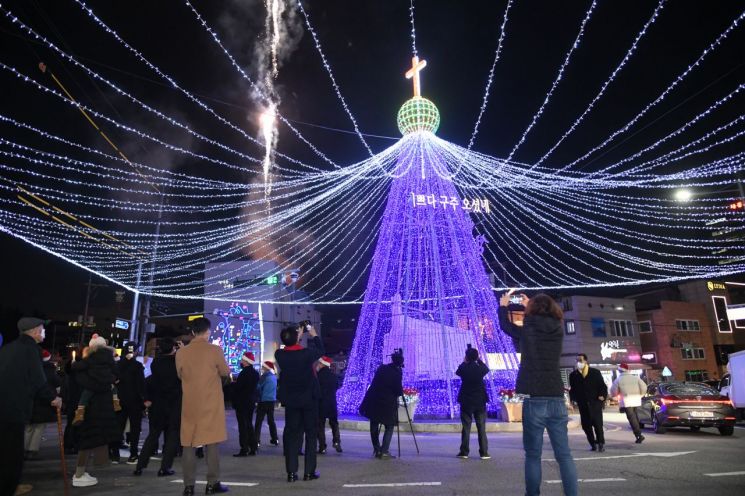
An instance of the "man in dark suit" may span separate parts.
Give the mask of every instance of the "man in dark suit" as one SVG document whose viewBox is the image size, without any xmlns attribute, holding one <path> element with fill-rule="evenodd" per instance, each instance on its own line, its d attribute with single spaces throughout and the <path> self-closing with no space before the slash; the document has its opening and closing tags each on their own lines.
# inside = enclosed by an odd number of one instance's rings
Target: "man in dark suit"
<svg viewBox="0 0 745 496">
<path fill-rule="evenodd" d="M 580 413 L 582 427 L 586 435 L 592 451 L 605 451 L 604 445 L 605 443 L 603 427 L 603 406 L 608 394 L 607 386 L 599 370 L 589 367 L 587 355 L 581 352 L 577 357 L 576 369 L 569 375 L 570 391 L 570 399 L 578 405 Z"/>
<path fill-rule="evenodd" d="M 458 398 L 461 408 L 461 416 L 462 430 L 460 451 L 457 456 L 461 458 L 468 458 L 469 450 L 470 433 L 472 420 L 475 420 L 478 436 L 480 459 L 490 459 L 488 452 L 488 442 L 485 428 L 487 395 L 483 379 L 489 371 L 488 367 L 479 358 L 478 350 L 469 346 L 466 351 L 464 362 L 460 364 L 456 372 L 461 379 L 461 385 Z"/>
<path fill-rule="evenodd" d="M 283 433 L 283 444 L 288 482 L 297 481 L 298 457 L 304 435 L 305 439 L 304 480 L 313 480 L 319 478 L 319 474 L 316 470 L 316 456 L 318 411 L 320 396 L 320 387 L 314 372 L 314 364 L 323 354 L 323 345 L 313 325 L 307 325 L 287 327 L 281 331 L 280 338 L 285 347 L 275 352 L 275 360 L 280 370 L 278 385 L 278 399 L 285 407 L 285 427 Z M 308 347 L 304 348 L 298 342 L 304 331 L 309 333 Z"/>
<path fill-rule="evenodd" d="M 245 352 L 242 357 L 240 364 L 242 369 L 233 385 L 232 392 L 232 403 L 235 410 L 239 431 L 240 451 L 232 456 L 239 457 L 252 456 L 256 455 L 257 446 L 257 442 L 253 425 L 253 416 L 256 404 L 256 390 L 259 379 L 259 373 L 254 369 L 255 357 L 252 352 Z"/>
<path fill-rule="evenodd" d="M 389 450 L 395 424 L 398 422 L 398 398 L 403 395 L 402 378 L 402 370 L 404 362 L 403 353 L 399 350 L 391 355 L 391 363 L 382 365 L 378 368 L 361 404 L 359 410 L 362 415 L 370 420 L 370 431 L 375 457 L 379 459 L 389 459 L 394 457 Z M 381 423 L 386 428 L 381 445 L 379 437 Z"/>
</svg>

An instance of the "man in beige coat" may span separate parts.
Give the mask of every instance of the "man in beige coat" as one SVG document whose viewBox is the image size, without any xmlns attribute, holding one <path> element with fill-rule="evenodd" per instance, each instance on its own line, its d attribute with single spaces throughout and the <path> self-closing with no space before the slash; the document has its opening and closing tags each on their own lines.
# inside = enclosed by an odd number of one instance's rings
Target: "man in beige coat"
<svg viewBox="0 0 745 496">
<path fill-rule="evenodd" d="M 624 408 L 629 423 L 636 438 L 636 443 L 640 445 L 645 438 L 642 434 L 638 418 L 637 409 L 642 403 L 642 396 L 646 393 L 647 385 L 637 375 L 630 373 L 628 364 L 622 362 L 619 366 L 619 375 L 612 384 L 610 394 L 613 396 L 619 396 L 619 407 Z"/>
<path fill-rule="evenodd" d="M 230 376 L 230 371 L 220 347 L 209 343 L 211 323 L 207 318 L 199 318 L 192 323 L 194 337 L 189 345 L 179 350 L 176 355 L 176 366 L 178 375 L 182 382 L 183 395 L 180 438 L 183 449 L 182 463 L 185 488 L 183 494 L 187 496 L 194 496 L 196 461 L 194 448 L 204 445 L 208 466 L 206 494 L 226 493 L 228 489 L 219 483 L 219 458 L 218 443 L 225 441 L 227 436 L 222 380 Z"/>
</svg>

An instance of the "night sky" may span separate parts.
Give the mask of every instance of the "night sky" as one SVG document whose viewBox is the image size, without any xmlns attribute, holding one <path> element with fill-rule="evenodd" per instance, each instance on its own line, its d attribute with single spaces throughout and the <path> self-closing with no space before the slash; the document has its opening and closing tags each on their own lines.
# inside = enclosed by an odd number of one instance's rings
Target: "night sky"
<svg viewBox="0 0 745 496">
<path fill-rule="evenodd" d="M 411 94 L 411 84 L 402 76 L 411 63 L 409 0 L 357 2 L 326 0 L 304 3 L 341 90 L 363 133 L 397 138 L 396 111 Z M 590 1 L 516 0 L 510 13 L 505 42 L 475 149 L 498 158 L 509 153 L 543 100 L 575 36 Z M 420 56 L 429 63 L 422 75 L 423 95 L 436 103 L 443 119 L 437 136 L 466 146 L 477 117 L 498 38 L 506 2 L 457 2 L 441 0 L 416 2 L 416 41 Z M 628 65 L 579 130 L 559 148 L 552 158 L 559 165 L 576 158 L 626 122 L 663 91 L 742 11 L 741 1 L 669 1 Z M 257 111 L 248 87 L 236 74 L 182 2 L 133 0 L 125 2 L 91 1 L 89 5 L 127 41 L 230 120 L 255 133 Z M 601 1 L 548 109 L 515 159 L 534 162 L 549 148 L 592 99 L 656 7 L 657 1 L 617 2 Z M 18 0 L 3 3 L 4 7 L 105 76 L 164 111 L 178 115 L 197 129 L 210 129 L 211 121 L 101 31 L 73 0 Z M 315 126 L 351 130 L 352 126 L 337 99 L 310 35 L 302 30 L 280 69 L 277 88 L 281 101 L 279 110 L 311 141 L 338 163 L 352 163 L 368 156 L 356 135 Z M 745 26 L 741 26 L 695 73 L 626 136 L 583 168 L 589 171 L 642 148 L 675 129 L 745 81 Z M 0 241 L 3 256 L 2 313 L 37 312 L 51 317 L 81 314 L 88 273 L 3 234 Z M 15 28 L 4 16 L 0 21 L 0 60 L 50 86 L 52 82 L 36 68 L 44 61 L 78 100 L 104 113 L 138 125 L 153 125 L 138 109 L 85 76 Z M 0 111 L 108 152 L 107 145 L 76 111 L 48 104 L 4 72 L 0 74 L 3 96 Z M 196 7 L 249 74 L 256 74 L 254 51 L 264 23 L 263 1 L 194 1 Z M 107 128 L 109 135 L 135 160 L 157 158 L 166 168 L 210 176 L 202 164 L 188 163 Z M 311 163 L 317 159 L 293 139 L 280 134 L 279 151 Z M 390 139 L 367 137 L 375 152 L 394 142 Z M 716 115 L 709 124 L 711 128 L 734 117 L 734 110 Z M 113 299 L 113 289 L 102 289 L 101 302 Z M 218 136 L 235 146 L 235 135 Z M 341 311 L 355 316 L 358 306 Z M 260 157 L 261 149 L 247 150 Z M 199 302 L 186 303 L 199 309 Z"/>
</svg>

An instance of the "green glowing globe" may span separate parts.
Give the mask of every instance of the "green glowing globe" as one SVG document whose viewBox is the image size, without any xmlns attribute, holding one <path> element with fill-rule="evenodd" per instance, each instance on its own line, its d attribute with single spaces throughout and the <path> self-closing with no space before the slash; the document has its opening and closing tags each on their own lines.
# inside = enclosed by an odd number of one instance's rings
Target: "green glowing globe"
<svg viewBox="0 0 745 496">
<path fill-rule="evenodd" d="M 419 131 L 427 131 L 435 133 L 439 127 L 440 119 L 439 111 L 433 102 L 421 97 L 414 97 L 403 104 L 398 113 L 397 118 L 398 128 L 403 135 Z"/>
</svg>

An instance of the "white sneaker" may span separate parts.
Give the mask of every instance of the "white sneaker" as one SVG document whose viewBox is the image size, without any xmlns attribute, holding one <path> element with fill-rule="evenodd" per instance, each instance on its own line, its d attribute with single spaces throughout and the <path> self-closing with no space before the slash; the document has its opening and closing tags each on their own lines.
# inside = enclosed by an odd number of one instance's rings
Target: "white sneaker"
<svg viewBox="0 0 745 496">
<path fill-rule="evenodd" d="M 73 476 L 72 483 L 73 487 L 87 487 L 95 485 L 98 483 L 98 480 L 90 475 L 86 472 L 80 477 Z"/>
</svg>

